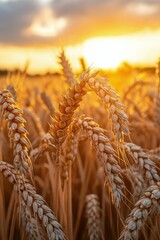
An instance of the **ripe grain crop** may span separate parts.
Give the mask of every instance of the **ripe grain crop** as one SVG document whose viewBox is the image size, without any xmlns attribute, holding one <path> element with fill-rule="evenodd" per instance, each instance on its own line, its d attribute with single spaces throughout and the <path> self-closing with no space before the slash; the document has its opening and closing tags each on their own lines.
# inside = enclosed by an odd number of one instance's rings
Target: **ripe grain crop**
<svg viewBox="0 0 160 240">
<path fill-rule="evenodd" d="M 62 73 L 51 76 L 47 75 L 40 79 L 27 76 L 26 71 L 16 79 L 16 75 L 10 76 L 10 82 L 4 82 L 5 89 L 1 88 L 0 96 L 1 116 L 0 151 L 0 239 L 4 240 L 33 239 L 41 240 L 45 239 L 60 240 L 66 239 L 73 240 L 102 240 L 106 239 L 113 240 L 123 239 L 128 240 L 138 239 L 145 240 L 158 240 L 160 235 L 159 229 L 160 175 L 159 94 L 159 61 L 155 76 L 152 72 L 152 81 L 149 81 L 149 73 L 139 76 L 119 94 L 119 86 L 113 86 L 113 82 L 108 80 L 105 72 L 94 71 L 87 67 L 84 59 L 80 60 L 82 72 L 75 73 L 63 50 L 59 57 Z M 14 78 L 19 82 L 22 75 L 23 84 L 14 84 Z"/>
</svg>

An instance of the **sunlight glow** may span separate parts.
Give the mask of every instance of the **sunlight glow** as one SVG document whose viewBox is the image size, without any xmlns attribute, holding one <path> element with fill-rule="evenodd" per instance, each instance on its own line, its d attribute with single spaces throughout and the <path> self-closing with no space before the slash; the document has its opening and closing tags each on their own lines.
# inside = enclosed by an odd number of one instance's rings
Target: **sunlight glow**
<svg viewBox="0 0 160 240">
<path fill-rule="evenodd" d="M 126 48 L 122 42 L 123 41 L 117 41 L 117 39 L 111 38 L 95 38 L 93 39 L 92 39 L 85 41 L 84 46 L 84 56 L 89 64 L 93 65 L 98 68 L 115 68 L 124 60 L 124 56 L 128 53 L 126 52 Z"/>
<path fill-rule="evenodd" d="M 160 46 L 159 42 L 160 38 L 160 30 L 158 30 L 153 33 L 152 31 L 146 31 L 139 33 L 124 36 L 114 37 L 109 37 L 93 38 L 88 40 L 84 42 L 83 47 L 83 54 L 86 59 L 88 64 L 98 68 L 115 68 L 123 62 L 125 61 L 134 64 L 143 64 L 141 65 L 147 64 L 149 65 L 156 61 L 160 54 Z"/>
<path fill-rule="evenodd" d="M 25 30 L 25 34 L 28 35 L 35 35 L 43 37 L 52 37 L 56 36 L 65 28 L 67 24 L 67 20 L 64 18 L 57 18 L 59 19 L 54 18 L 52 11 L 48 8 L 44 9 L 43 10 L 38 16 L 36 16 L 32 23 L 30 27 Z"/>
<path fill-rule="evenodd" d="M 89 39 L 82 43 L 78 45 L 63 46 L 65 50 L 67 56 L 74 70 L 80 70 L 80 65 L 78 59 L 83 56 L 86 60 L 88 66 L 92 66 L 94 68 L 109 69 L 113 69 L 119 66 L 124 61 L 129 63 L 133 65 L 149 66 L 153 66 L 156 62 L 160 54 L 160 29 L 156 31 L 146 31 L 124 36 L 104 37 L 100 37 Z M 17 68 L 24 68 L 26 61 L 30 60 L 29 72 L 33 74 L 36 73 L 44 73 L 48 71 L 56 71 L 60 69 L 60 67 L 57 62 L 57 57 L 59 53 L 61 46 L 59 48 L 51 46 L 45 47 L 36 47 L 38 48 L 30 47 L 31 48 L 6 47 L 0 44 L 0 59 L 4 59 L 1 63 L 1 67 L 4 68 L 6 67 L 10 69 Z"/>
</svg>

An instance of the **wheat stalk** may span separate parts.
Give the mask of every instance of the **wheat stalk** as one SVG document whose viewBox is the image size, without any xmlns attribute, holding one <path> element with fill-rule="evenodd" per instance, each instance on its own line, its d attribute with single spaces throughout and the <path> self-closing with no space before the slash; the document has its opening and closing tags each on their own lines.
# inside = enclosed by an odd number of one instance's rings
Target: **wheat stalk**
<svg viewBox="0 0 160 240">
<path fill-rule="evenodd" d="M 33 110 L 27 108 L 23 108 L 24 113 L 28 114 L 32 121 L 34 126 L 37 131 L 38 134 L 41 138 L 45 133 L 45 132 L 41 123 L 40 119 L 37 115 Z"/>
<path fill-rule="evenodd" d="M 154 115 L 155 123 L 159 129 L 160 125 L 160 92 L 159 95 L 156 96 L 155 104 L 155 108 Z"/>
<path fill-rule="evenodd" d="M 41 97 L 42 99 L 44 104 L 45 104 L 49 111 L 52 116 L 54 115 L 55 109 L 49 96 L 47 96 L 45 92 L 43 92 L 41 93 Z"/>
<path fill-rule="evenodd" d="M 87 65 L 85 60 L 84 57 L 80 57 L 82 58 L 79 58 L 79 61 L 81 66 L 82 72 L 86 71 L 87 69 Z"/>
</svg>

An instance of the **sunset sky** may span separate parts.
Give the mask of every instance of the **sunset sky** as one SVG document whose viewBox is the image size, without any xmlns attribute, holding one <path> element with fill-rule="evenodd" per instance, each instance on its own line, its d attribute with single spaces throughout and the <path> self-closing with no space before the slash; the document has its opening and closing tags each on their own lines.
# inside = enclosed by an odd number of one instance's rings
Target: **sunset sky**
<svg viewBox="0 0 160 240">
<path fill-rule="evenodd" d="M 71 60 L 73 67 L 78 68 L 78 57 L 84 56 L 89 64 L 95 67 L 106 68 L 116 68 L 122 61 L 127 61 L 132 64 L 150 65 L 154 65 L 160 55 L 160 0 L 67 0 L 0 0 L 0 68 L 12 68 L 16 67 L 23 68 L 28 60 L 30 63 L 29 72 L 34 73 L 57 70 L 58 66 L 57 61 L 57 56 L 62 46 L 65 47 L 67 56 Z"/>
</svg>

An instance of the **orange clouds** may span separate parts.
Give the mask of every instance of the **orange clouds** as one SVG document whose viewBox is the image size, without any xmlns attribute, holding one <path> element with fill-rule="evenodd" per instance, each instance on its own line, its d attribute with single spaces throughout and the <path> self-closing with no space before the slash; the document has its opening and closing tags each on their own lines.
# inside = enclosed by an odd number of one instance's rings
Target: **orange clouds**
<svg viewBox="0 0 160 240">
<path fill-rule="evenodd" d="M 22 46 L 33 46 L 33 44 L 37 46 L 59 45 L 60 42 L 65 45 L 79 43 L 83 41 L 87 38 L 98 36 L 108 36 L 121 35 L 138 31 L 142 31 L 145 29 L 155 29 L 159 28 L 160 16 L 159 14 L 160 10 L 160 0 L 133 0 L 135 1 L 127 0 L 74 0 L 36 0 L 34 1 L 30 0 L 24 1 L 20 0 L 14 1 L 9 0 L 4 2 L 5 1 L 0 0 L 0 43 Z"/>
</svg>

